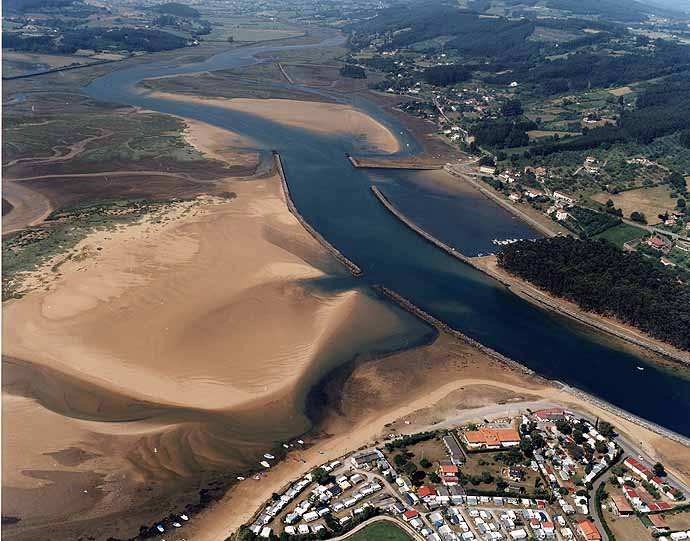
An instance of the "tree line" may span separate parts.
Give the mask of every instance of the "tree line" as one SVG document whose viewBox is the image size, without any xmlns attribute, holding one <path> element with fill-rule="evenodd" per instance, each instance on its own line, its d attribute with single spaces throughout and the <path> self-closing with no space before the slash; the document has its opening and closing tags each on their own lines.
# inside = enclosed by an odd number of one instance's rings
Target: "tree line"
<svg viewBox="0 0 690 541">
<path fill-rule="evenodd" d="M 680 349 L 690 350 L 690 288 L 673 274 L 637 252 L 624 252 L 605 240 L 579 240 L 569 236 L 531 241 L 520 241 L 503 247 L 497 258 L 500 267 L 513 274 L 530 282 L 556 296 L 576 303 L 584 310 L 607 316 L 612 316 Z"/>
</svg>

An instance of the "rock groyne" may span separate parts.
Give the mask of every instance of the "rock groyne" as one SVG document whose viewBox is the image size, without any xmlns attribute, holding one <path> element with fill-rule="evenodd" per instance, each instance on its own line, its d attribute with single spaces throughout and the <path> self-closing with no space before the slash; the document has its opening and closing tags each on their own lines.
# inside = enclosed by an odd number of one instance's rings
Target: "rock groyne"
<svg viewBox="0 0 690 541">
<path fill-rule="evenodd" d="M 345 256 L 304 219 L 295 206 L 290 193 L 282 163 L 281 157 L 278 152 L 273 151 L 273 155 L 280 178 L 286 203 L 289 210 L 297 219 L 304 228 L 339 261 L 355 276 L 360 276 L 362 272 L 361 268 Z"/>
</svg>

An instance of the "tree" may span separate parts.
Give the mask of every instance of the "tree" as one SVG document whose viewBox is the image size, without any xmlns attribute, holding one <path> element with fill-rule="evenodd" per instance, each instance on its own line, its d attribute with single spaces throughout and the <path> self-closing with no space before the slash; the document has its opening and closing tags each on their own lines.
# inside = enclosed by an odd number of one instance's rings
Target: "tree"
<svg viewBox="0 0 690 541">
<path fill-rule="evenodd" d="M 565 435 L 568 435 L 572 433 L 572 428 L 570 424 L 565 420 L 561 419 L 556 422 L 556 427 L 559 431 L 560 432 Z"/>
<path fill-rule="evenodd" d="M 610 439 L 615 437 L 616 433 L 613 425 L 606 421 L 600 421 L 598 424 L 598 431 L 605 437 Z"/>
<path fill-rule="evenodd" d="M 685 199 L 681 198 L 680 197 L 677 201 L 677 206 L 679 209 L 683 209 L 686 207 L 686 203 Z"/>
<path fill-rule="evenodd" d="M 428 459 L 424 458 L 423 457 L 420 461 L 420 464 L 422 468 L 427 469 L 431 467 L 432 465 L 432 464 Z"/>
<path fill-rule="evenodd" d="M 357 79 L 366 79 L 366 72 L 362 67 L 349 64 L 347 64 L 341 68 L 340 68 L 339 72 L 341 76 L 346 77 Z"/>
<path fill-rule="evenodd" d="M 606 444 L 602 441 L 597 440 L 595 444 L 595 449 L 598 453 L 603 454 L 607 453 L 608 452 L 608 448 Z"/>
<path fill-rule="evenodd" d="M 428 477 L 431 482 L 435 484 L 440 483 L 441 481 L 440 477 L 434 472 L 431 472 Z"/>
<path fill-rule="evenodd" d="M 614 203 L 613 200 L 609 199 L 608 201 L 607 199 L 606 205 L 608 208 L 612 208 L 614 207 Z"/>
<path fill-rule="evenodd" d="M 656 477 L 664 477 L 666 474 L 664 466 L 659 462 L 657 462 L 653 467 L 653 471 Z"/>
<path fill-rule="evenodd" d="M 325 470 L 320 467 L 312 471 L 312 477 L 315 482 L 321 485 L 326 485 L 331 483 L 334 481 L 334 477 Z"/>
<path fill-rule="evenodd" d="M 395 465 L 399 467 L 402 467 L 407 461 L 406 457 L 402 454 L 399 454 L 395 456 L 393 460 Z"/>
<path fill-rule="evenodd" d="M 631 220 L 636 222 L 646 224 L 647 220 L 643 212 L 633 211 L 630 216 Z"/>
<path fill-rule="evenodd" d="M 501 110 L 501 115 L 508 117 L 516 117 L 522 115 L 523 111 L 522 105 L 520 101 L 516 99 L 510 99 L 502 105 Z"/>
<path fill-rule="evenodd" d="M 495 166 L 495 163 L 494 158 L 488 155 L 485 155 L 480 158 L 479 162 L 478 162 L 480 166 L 491 166 L 491 167 Z"/>
</svg>

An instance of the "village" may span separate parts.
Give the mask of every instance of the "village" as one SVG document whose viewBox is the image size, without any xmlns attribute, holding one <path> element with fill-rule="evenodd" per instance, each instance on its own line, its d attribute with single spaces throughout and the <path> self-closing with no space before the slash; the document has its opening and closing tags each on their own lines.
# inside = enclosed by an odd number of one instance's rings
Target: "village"
<svg viewBox="0 0 690 541">
<path fill-rule="evenodd" d="M 532 539 L 583 540 L 590 541 L 632 539 L 626 532 L 636 531 L 634 539 L 684 540 L 690 537 L 690 507 L 686 501 L 688 489 L 664 471 L 662 464 L 648 465 L 632 446 L 620 437 L 608 422 L 588 419 L 558 407 L 493 418 L 451 429 L 408 434 L 389 433 L 381 445 L 365 448 L 319 466 L 274 495 L 241 532 L 243 539 L 293 540 L 343 538 L 379 520 L 392 521 L 415 541 L 488 541 Z"/>
</svg>

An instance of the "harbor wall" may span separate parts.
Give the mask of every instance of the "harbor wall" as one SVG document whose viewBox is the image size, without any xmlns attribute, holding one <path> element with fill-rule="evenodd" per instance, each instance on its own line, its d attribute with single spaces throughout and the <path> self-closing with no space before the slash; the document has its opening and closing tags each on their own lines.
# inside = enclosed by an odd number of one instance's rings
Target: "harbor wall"
<svg viewBox="0 0 690 541">
<path fill-rule="evenodd" d="M 290 193 L 282 163 L 281 157 L 278 152 L 274 151 L 273 155 L 280 178 L 285 200 L 289 210 L 297 219 L 304 228 L 326 249 L 355 276 L 360 276 L 362 272 L 361 268 L 345 256 L 308 223 L 300 213 L 295 206 Z"/>
</svg>

